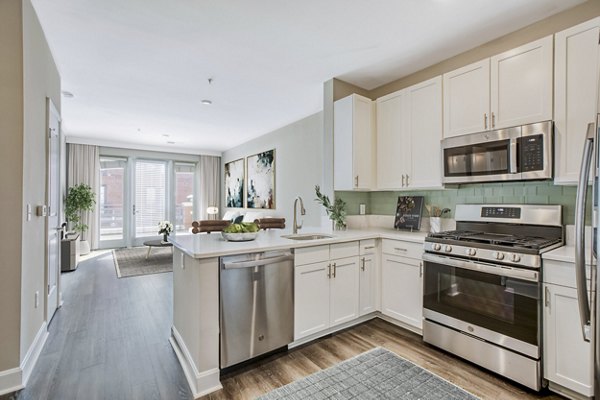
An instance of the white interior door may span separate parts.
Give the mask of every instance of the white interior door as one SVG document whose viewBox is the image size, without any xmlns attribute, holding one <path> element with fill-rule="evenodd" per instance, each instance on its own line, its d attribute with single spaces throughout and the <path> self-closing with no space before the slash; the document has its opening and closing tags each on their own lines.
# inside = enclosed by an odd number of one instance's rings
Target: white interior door
<svg viewBox="0 0 600 400">
<path fill-rule="evenodd" d="M 46 278 L 47 284 L 47 299 L 46 303 L 47 309 L 47 321 L 51 320 L 58 306 L 59 298 L 58 292 L 60 264 L 60 248 L 61 242 L 59 237 L 60 223 L 60 197 L 59 199 L 60 188 L 60 117 L 56 109 L 49 98 L 47 101 L 47 124 L 48 128 L 47 155 L 48 164 L 47 171 L 46 203 L 48 207 L 46 223 L 47 241 L 47 274 Z"/>
</svg>

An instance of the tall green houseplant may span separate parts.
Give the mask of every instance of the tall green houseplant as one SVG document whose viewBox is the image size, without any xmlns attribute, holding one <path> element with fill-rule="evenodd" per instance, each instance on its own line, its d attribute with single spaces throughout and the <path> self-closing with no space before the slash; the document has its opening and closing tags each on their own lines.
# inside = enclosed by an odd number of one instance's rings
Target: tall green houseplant
<svg viewBox="0 0 600 400">
<path fill-rule="evenodd" d="M 82 233 L 86 231 L 88 227 L 82 220 L 83 211 L 93 211 L 96 202 L 94 193 L 89 185 L 83 184 L 79 184 L 69 188 L 65 201 L 65 213 L 67 220 L 71 225 L 72 230 Z"/>
</svg>

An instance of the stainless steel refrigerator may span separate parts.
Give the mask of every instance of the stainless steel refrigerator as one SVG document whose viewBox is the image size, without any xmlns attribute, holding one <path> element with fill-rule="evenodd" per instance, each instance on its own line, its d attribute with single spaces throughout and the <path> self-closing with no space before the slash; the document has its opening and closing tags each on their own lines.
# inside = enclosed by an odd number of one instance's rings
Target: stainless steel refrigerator
<svg viewBox="0 0 600 400">
<path fill-rule="evenodd" d="M 598 239 L 597 230 L 600 225 L 600 214 L 598 210 L 598 200 L 600 196 L 598 180 L 600 163 L 600 115 L 598 115 L 596 124 L 592 123 L 588 124 L 577 190 L 575 218 L 575 255 L 577 294 L 583 336 L 584 340 L 592 343 L 593 361 L 594 398 L 600 399 L 600 317 L 600 294 L 597 289 L 598 285 L 598 266 L 597 255 Z M 585 226 L 585 221 L 590 175 L 592 179 L 592 215 L 591 246 L 586 251 Z M 587 259 L 592 265 L 590 272 L 591 276 L 586 276 L 586 252 L 588 252 Z M 591 280 L 591 285 L 588 296 L 587 278 Z"/>
</svg>

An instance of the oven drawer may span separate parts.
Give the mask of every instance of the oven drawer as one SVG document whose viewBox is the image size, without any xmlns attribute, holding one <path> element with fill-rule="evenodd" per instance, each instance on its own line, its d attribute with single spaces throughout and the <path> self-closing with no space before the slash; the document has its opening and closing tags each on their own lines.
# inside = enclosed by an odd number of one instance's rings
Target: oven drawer
<svg viewBox="0 0 600 400">
<path fill-rule="evenodd" d="M 418 243 L 409 242 L 394 240 L 386 239 L 382 239 L 382 252 L 385 254 L 403 256 L 420 260 L 422 256 L 423 252 L 423 245 Z"/>
</svg>

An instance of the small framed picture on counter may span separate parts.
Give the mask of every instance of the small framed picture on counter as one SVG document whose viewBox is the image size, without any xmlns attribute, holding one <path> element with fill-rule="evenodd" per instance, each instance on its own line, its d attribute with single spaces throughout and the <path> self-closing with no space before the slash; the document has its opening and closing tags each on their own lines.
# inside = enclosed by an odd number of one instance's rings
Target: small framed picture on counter
<svg viewBox="0 0 600 400">
<path fill-rule="evenodd" d="M 420 229 L 421 221 L 421 217 L 424 201 L 424 196 L 399 196 L 395 216 L 394 228 L 402 230 L 417 231 Z"/>
</svg>

